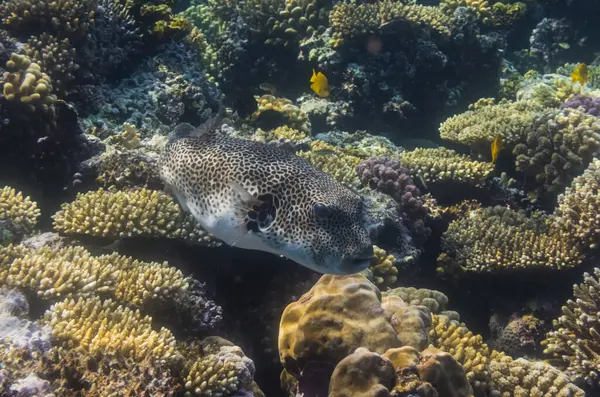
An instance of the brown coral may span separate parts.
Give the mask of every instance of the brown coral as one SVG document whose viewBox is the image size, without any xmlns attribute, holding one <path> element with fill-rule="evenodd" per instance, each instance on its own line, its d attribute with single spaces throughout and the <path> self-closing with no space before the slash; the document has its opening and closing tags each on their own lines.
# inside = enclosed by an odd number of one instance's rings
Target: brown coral
<svg viewBox="0 0 600 397">
<path fill-rule="evenodd" d="M 45 113 L 53 113 L 56 98 L 52 93 L 53 88 L 50 77 L 46 74 L 42 72 L 40 65 L 31 61 L 29 57 L 12 53 L 10 60 L 6 63 L 8 72 L 4 73 L 2 85 L 4 98 L 11 104 L 21 104 L 31 112 L 39 110 Z"/>
</svg>

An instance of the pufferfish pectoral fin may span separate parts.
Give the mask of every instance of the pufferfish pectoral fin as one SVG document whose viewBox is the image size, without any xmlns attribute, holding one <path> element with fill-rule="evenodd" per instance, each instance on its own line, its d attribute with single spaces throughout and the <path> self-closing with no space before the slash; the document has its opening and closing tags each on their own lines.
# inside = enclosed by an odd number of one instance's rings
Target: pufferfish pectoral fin
<svg viewBox="0 0 600 397">
<path fill-rule="evenodd" d="M 233 211 L 232 216 L 233 230 L 239 230 L 238 234 L 226 242 L 232 246 L 236 246 L 247 236 L 253 232 L 248 226 L 249 224 L 249 219 L 248 215 L 256 208 L 261 206 L 264 203 L 259 199 L 255 197 L 245 189 L 242 185 L 237 182 L 232 182 L 231 185 L 233 191 L 232 206 Z"/>
</svg>

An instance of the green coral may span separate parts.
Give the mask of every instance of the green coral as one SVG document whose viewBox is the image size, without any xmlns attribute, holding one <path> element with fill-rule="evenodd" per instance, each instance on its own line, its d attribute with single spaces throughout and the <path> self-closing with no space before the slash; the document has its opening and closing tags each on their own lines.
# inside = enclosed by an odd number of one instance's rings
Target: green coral
<svg viewBox="0 0 600 397">
<path fill-rule="evenodd" d="M 315 139 L 311 144 L 310 150 L 298 153 L 299 156 L 305 158 L 315 166 L 321 170 L 327 173 L 344 185 L 355 187 L 361 186 L 356 170 L 357 165 L 361 162 L 360 158 L 346 153 L 342 150 L 336 147 Z"/>
</svg>

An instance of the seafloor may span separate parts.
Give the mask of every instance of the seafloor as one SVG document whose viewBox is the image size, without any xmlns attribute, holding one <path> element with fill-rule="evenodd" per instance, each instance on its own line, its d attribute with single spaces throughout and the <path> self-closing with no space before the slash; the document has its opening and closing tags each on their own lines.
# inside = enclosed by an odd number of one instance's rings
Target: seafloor
<svg viewBox="0 0 600 397">
<path fill-rule="evenodd" d="M 600 1 L 587 0 L 0 0 L 0 396 L 155 396 L 508 397 L 600 397 L 600 268 L 593 268 L 600 243 Z M 359 275 L 323 276 L 277 255 L 228 247 L 204 230 L 165 191 L 156 165 L 169 135 L 181 122 L 199 126 L 222 110 L 220 132 L 290 150 L 364 197 L 378 225 L 373 263 Z M 312 69 L 326 78 L 311 86 Z"/>
</svg>

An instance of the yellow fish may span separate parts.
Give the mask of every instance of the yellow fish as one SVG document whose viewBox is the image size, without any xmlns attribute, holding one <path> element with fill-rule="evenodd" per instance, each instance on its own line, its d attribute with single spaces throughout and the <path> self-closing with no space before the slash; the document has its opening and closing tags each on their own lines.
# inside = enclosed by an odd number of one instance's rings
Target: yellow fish
<svg viewBox="0 0 600 397">
<path fill-rule="evenodd" d="M 571 79 L 572 77 L 572 82 L 579 82 L 583 87 L 586 83 L 588 78 L 589 69 L 588 67 L 585 63 L 581 63 L 577 65 L 577 66 L 574 70 L 570 75 Z"/>
<path fill-rule="evenodd" d="M 494 139 L 491 144 L 491 149 L 492 163 L 495 164 L 499 154 L 502 148 L 502 139 L 500 135 L 497 135 Z"/>
<path fill-rule="evenodd" d="M 328 79 L 322 72 L 316 73 L 313 68 L 313 74 L 310 80 L 310 87 L 318 96 L 323 97 L 328 97 L 330 92 L 329 91 Z"/>
</svg>

